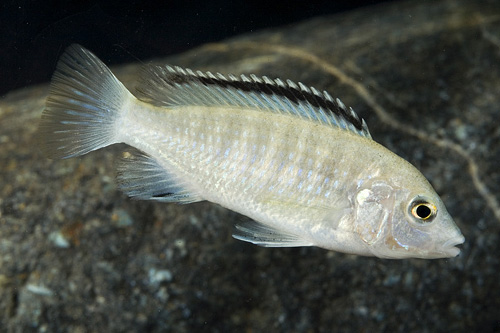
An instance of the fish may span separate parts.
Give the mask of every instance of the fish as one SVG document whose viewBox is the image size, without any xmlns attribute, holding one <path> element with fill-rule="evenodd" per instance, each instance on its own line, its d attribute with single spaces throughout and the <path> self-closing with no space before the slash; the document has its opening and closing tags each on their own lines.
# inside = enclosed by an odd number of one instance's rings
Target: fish
<svg viewBox="0 0 500 333">
<path fill-rule="evenodd" d="M 184 204 L 207 200 L 246 216 L 248 220 L 235 223 L 233 238 L 266 247 L 290 247 L 313 246 L 344 253 L 393 259 L 414 258 L 430 259 L 455 257 L 461 252 L 458 247 L 465 239 L 440 198 L 426 178 L 411 164 L 372 139 L 365 121 L 338 99 L 302 83 L 253 75 L 222 75 L 171 66 L 146 65 L 140 74 L 133 94 L 118 80 L 106 65 L 87 49 L 75 44 L 68 47 L 57 64 L 38 129 L 42 151 L 51 159 L 76 157 L 116 143 L 124 143 L 135 148 L 118 165 L 117 180 L 119 188 L 133 199 Z"/>
</svg>

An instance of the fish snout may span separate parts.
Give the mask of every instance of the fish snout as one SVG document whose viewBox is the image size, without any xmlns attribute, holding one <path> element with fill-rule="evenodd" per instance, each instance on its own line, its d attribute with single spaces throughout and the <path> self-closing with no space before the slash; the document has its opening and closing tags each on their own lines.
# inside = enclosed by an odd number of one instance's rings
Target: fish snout
<svg viewBox="0 0 500 333">
<path fill-rule="evenodd" d="M 460 245 L 464 243 L 465 239 L 465 237 L 461 234 L 460 234 L 446 241 L 442 246 L 442 251 L 451 257 L 455 257 L 460 253 L 460 249 L 455 246 Z"/>
</svg>

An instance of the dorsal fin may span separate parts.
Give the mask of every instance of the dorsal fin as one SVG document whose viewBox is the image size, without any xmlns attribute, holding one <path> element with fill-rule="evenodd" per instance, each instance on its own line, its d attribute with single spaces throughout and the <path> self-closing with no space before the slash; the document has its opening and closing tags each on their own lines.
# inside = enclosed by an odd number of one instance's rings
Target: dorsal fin
<svg viewBox="0 0 500 333">
<path fill-rule="evenodd" d="M 320 92 L 314 88 L 288 80 L 284 82 L 279 79 L 272 80 L 265 76 L 260 78 L 254 75 L 237 77 L 233 75 L 225 76 L 219 73 L 215 74 L 176 67 L 147 66 L 143 71 L 140 84 L 137 88 L 137 97 L 146 102 L 159 106 L 197 105 L 202 106 L 214 106 L 221 105 L 257 108 L 274 112 L 291 114 L 314 121 L 348 130 L 364 137 L 371 139 L 370 133 L 364 120 L 358 117 L 352 108 L 348 108 L 338 99 L 333 99 L 326 91 Z"/>
</svg>

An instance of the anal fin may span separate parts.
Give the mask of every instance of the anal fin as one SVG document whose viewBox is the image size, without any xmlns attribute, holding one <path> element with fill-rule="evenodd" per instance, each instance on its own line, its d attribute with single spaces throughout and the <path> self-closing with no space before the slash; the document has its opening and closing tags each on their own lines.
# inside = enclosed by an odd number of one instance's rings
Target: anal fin
<svg viewBox="0 0 500 333">
<path fill-rule="evenodd" d="M 232 236 L 236 239 L 252 243 L 260 246 L 269 247 L 290 247 L 309 246 L 314 245 L 309 241 L 305 240 L 296 235 L 282 231 L 277 229 L 252 220 L 242 223 L 236 224 L 235 229 Z"/>
<path fill-rule="evenodd" d="M 135 199 L 146 200 L 152 200 L 164 202 L 190 203 L 203 200 L 200 196 L 186 189 L 186 183 L 184 182 L 164 168 L 152 157 L 139 151 L 135 151 L 132 153 L 126 153 L 127 156 L 123 158 L 118 168 L 118 172 L 117 179 L 119 188 L 129 196 Z"/>
</svg>

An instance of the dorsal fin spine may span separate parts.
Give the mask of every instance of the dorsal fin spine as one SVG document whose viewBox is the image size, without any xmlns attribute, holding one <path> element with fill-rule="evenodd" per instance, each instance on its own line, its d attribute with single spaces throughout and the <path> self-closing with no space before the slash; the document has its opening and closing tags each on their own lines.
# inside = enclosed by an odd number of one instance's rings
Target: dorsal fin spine
<svg viewBox="0 0 500 333">
<path fill-rule="evenodd" d="M 152 104 L 168 106 L 181 105 L 197 105 L 214 106 L 223 105 L 228 106 L 253 107 L 278 113 L 295 115 L 316 122 L 350 131 L 367 138 L 371 138 L 366 124 L 351 108 L 347 108 L 338 98 L 334 99 L 325 91 L 320 91 L 313 87 L 309 87 L 300 82 L 296 83 L 290 80 L 272 79 L 265 76 L 259 77 L 253 74 L 236 76 L 232 75 L 225 76 L 220 73 L 203 72 L 169 66 L 161 67 L 156 66 L 145 70 L 141 84 L 138 88 L 138 97 Z"/>
</svg>

